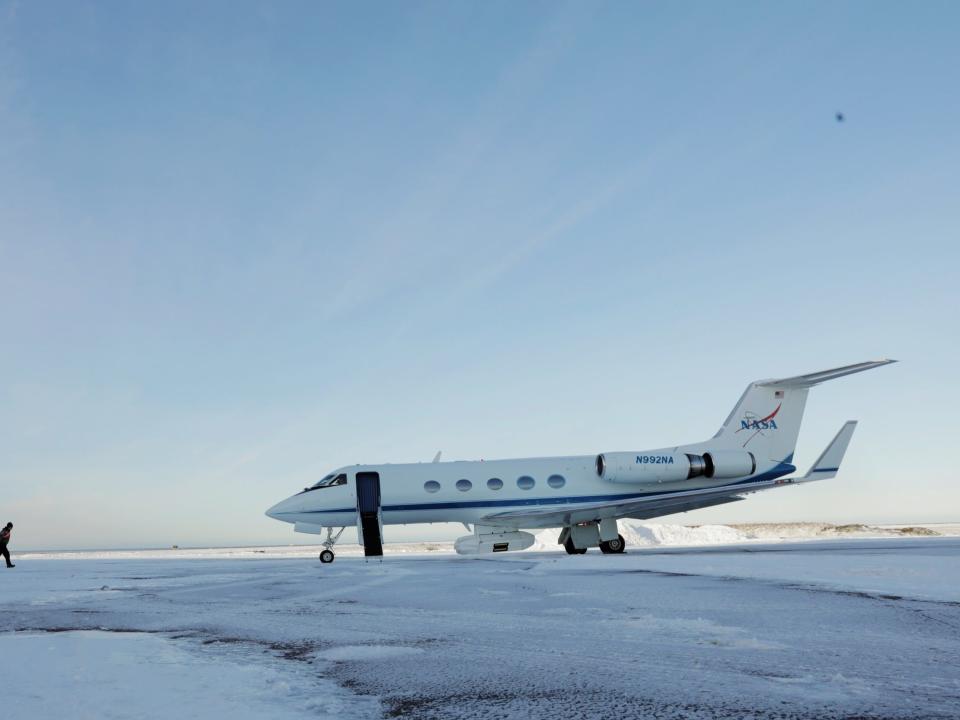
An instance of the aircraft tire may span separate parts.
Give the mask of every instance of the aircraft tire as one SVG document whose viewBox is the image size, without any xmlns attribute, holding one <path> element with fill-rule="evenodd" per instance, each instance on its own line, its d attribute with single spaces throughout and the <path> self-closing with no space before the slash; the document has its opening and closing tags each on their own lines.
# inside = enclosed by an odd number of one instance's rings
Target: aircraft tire
<svg viewBox="0 0 960 720">
<path fill-rule="evenodd" d="M 619 554 L 625 552 L 625 542 L 623 536 L 619 534 L 617 539 L 606 542 L 602 542 L 600 545 L 601 552 L 605 554 Z"/>
<path fill-rule="evenodd" d="M 587 549 L 585 548 L 579 549 L 574 546 L 570 538 L 568 538 L 564 543 L 564 547 L 567 554 L 571 555 L 580 554 L 585 554 Z"/>
<path fill-rule="evenodd" d="M 333 562 L 335 557 L 334 552 L 328 549 L 325 549 L 320 553 L 319 558 L 322 563 L 328 564 Z"/>
</svg>

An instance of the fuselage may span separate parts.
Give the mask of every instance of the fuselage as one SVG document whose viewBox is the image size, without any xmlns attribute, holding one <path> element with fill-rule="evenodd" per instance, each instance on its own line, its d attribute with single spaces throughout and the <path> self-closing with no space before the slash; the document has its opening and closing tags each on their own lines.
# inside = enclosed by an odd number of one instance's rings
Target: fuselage
<svg viewBox="0 0 960 720">
<path fill-rule="evenodd" d="M 329 527 L 349 526 L 357 522 L 356 474 L 361 473 L 379 474 L 383 525 L 446 522 L 477 523 L 491 513 L 531 507 L 559 508 L 656 496 L 730 484 L 731 480 L 699 478 L 639 486 L 613 483 L 598 476 L 595 455 L 495 460 L 346 466 L 333 471 L 328 477 L 346 475 L 345 484 L 303 490 L 268 510 L 271 517 L 288 522 Z M 795 470 L 788 457 L 783 460 L 759 463 L 754 474 L 736 481 L 743 482 L 779 477 Z M 533 521 L 517 522 L 516 527 L 536 528 L 542 525 Z M 678 448 L 684 450 L 696 450 L 700 444 Z"/>
</svg>

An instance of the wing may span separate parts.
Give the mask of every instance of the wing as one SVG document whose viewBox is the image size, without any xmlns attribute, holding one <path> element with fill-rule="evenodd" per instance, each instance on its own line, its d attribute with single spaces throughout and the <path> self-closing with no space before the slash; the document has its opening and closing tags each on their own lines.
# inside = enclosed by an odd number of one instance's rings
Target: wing
<svg viewBox="0 0 960 720">
<path fill-rule="evenodd" d="M 609 518 L 623 518 L 646 519 L 739 501 L 751 493 L 829 478 L 836 474 L 856 425 L 856 421 L 850 421 L 844 425 L 804 477 L 763 480 L 685 491 L 677 491 L 635 499 L 565 505 L 561 508 L 534 508 L 494 513 L 484 516 L 481 522 L 485 525 L 518 528 L 541 528 L 565 526 Z"/>
<path fill-rule="evenodd" d="M 481 523 L 485 525 L 518 528 L 541 528 L 565 526 L 608 518 L 628 517 L 638 519 L 645 519 L 738 501 L 749 493 L 793 483 L 792 479 L 765 481 L 697 490 L 675 492 L 649 496 L 639 499 L 569 505 L 559 508 L 535 508 L 495 513 L 484 516 Z"/>
</svg>

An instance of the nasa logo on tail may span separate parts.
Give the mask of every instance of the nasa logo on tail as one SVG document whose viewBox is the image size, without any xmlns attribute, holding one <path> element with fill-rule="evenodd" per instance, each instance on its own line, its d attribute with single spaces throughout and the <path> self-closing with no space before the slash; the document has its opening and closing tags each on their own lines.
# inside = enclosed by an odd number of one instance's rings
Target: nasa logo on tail
<svg viewBox="0 0 960 720">
<path fill-rule="evenodd" d="M 741 420 L 741 427 L 737 432 L 744 430 L 778 430 L 775 418 L 781 408 L 782 402 L 771 413 L 764 417 L 760 418 L 754 413 L 750 411 L 745 411 L 744 416 Z"/>
<path fill-rule="evenodd" d="M 758 435 L 763 435 L 766 430 L 777 430 L 778 428 L 775 418 L 782 406 L 781 402 L 772 412 L 763 417 L 759 417 L 751 411 L 745 411 L 739 428 L 736 433 L 746 430 L 750 430 L 754 431 L 744 443 L 742 447 L 746 447 L 748 443 Z"/>
</svg>

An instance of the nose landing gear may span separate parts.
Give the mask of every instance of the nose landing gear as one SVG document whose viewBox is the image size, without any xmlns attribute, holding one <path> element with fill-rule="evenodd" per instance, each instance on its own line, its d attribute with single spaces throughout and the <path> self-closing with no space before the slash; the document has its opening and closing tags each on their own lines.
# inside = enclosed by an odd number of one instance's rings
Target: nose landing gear
<svg viewBox="0 0 960 720">
<path fill-rule="evenodd" d="M 341 527 L 334 537 L 333 532 L 333 527 L 327 527 L 327 536 L 323 543 L 324 549 L 319 555 L 320 562 L 326 564 L 331 563 L 335 560 L 335 555 L 332 549 L 345 529 L 345 527 Z"/>
</svg>

